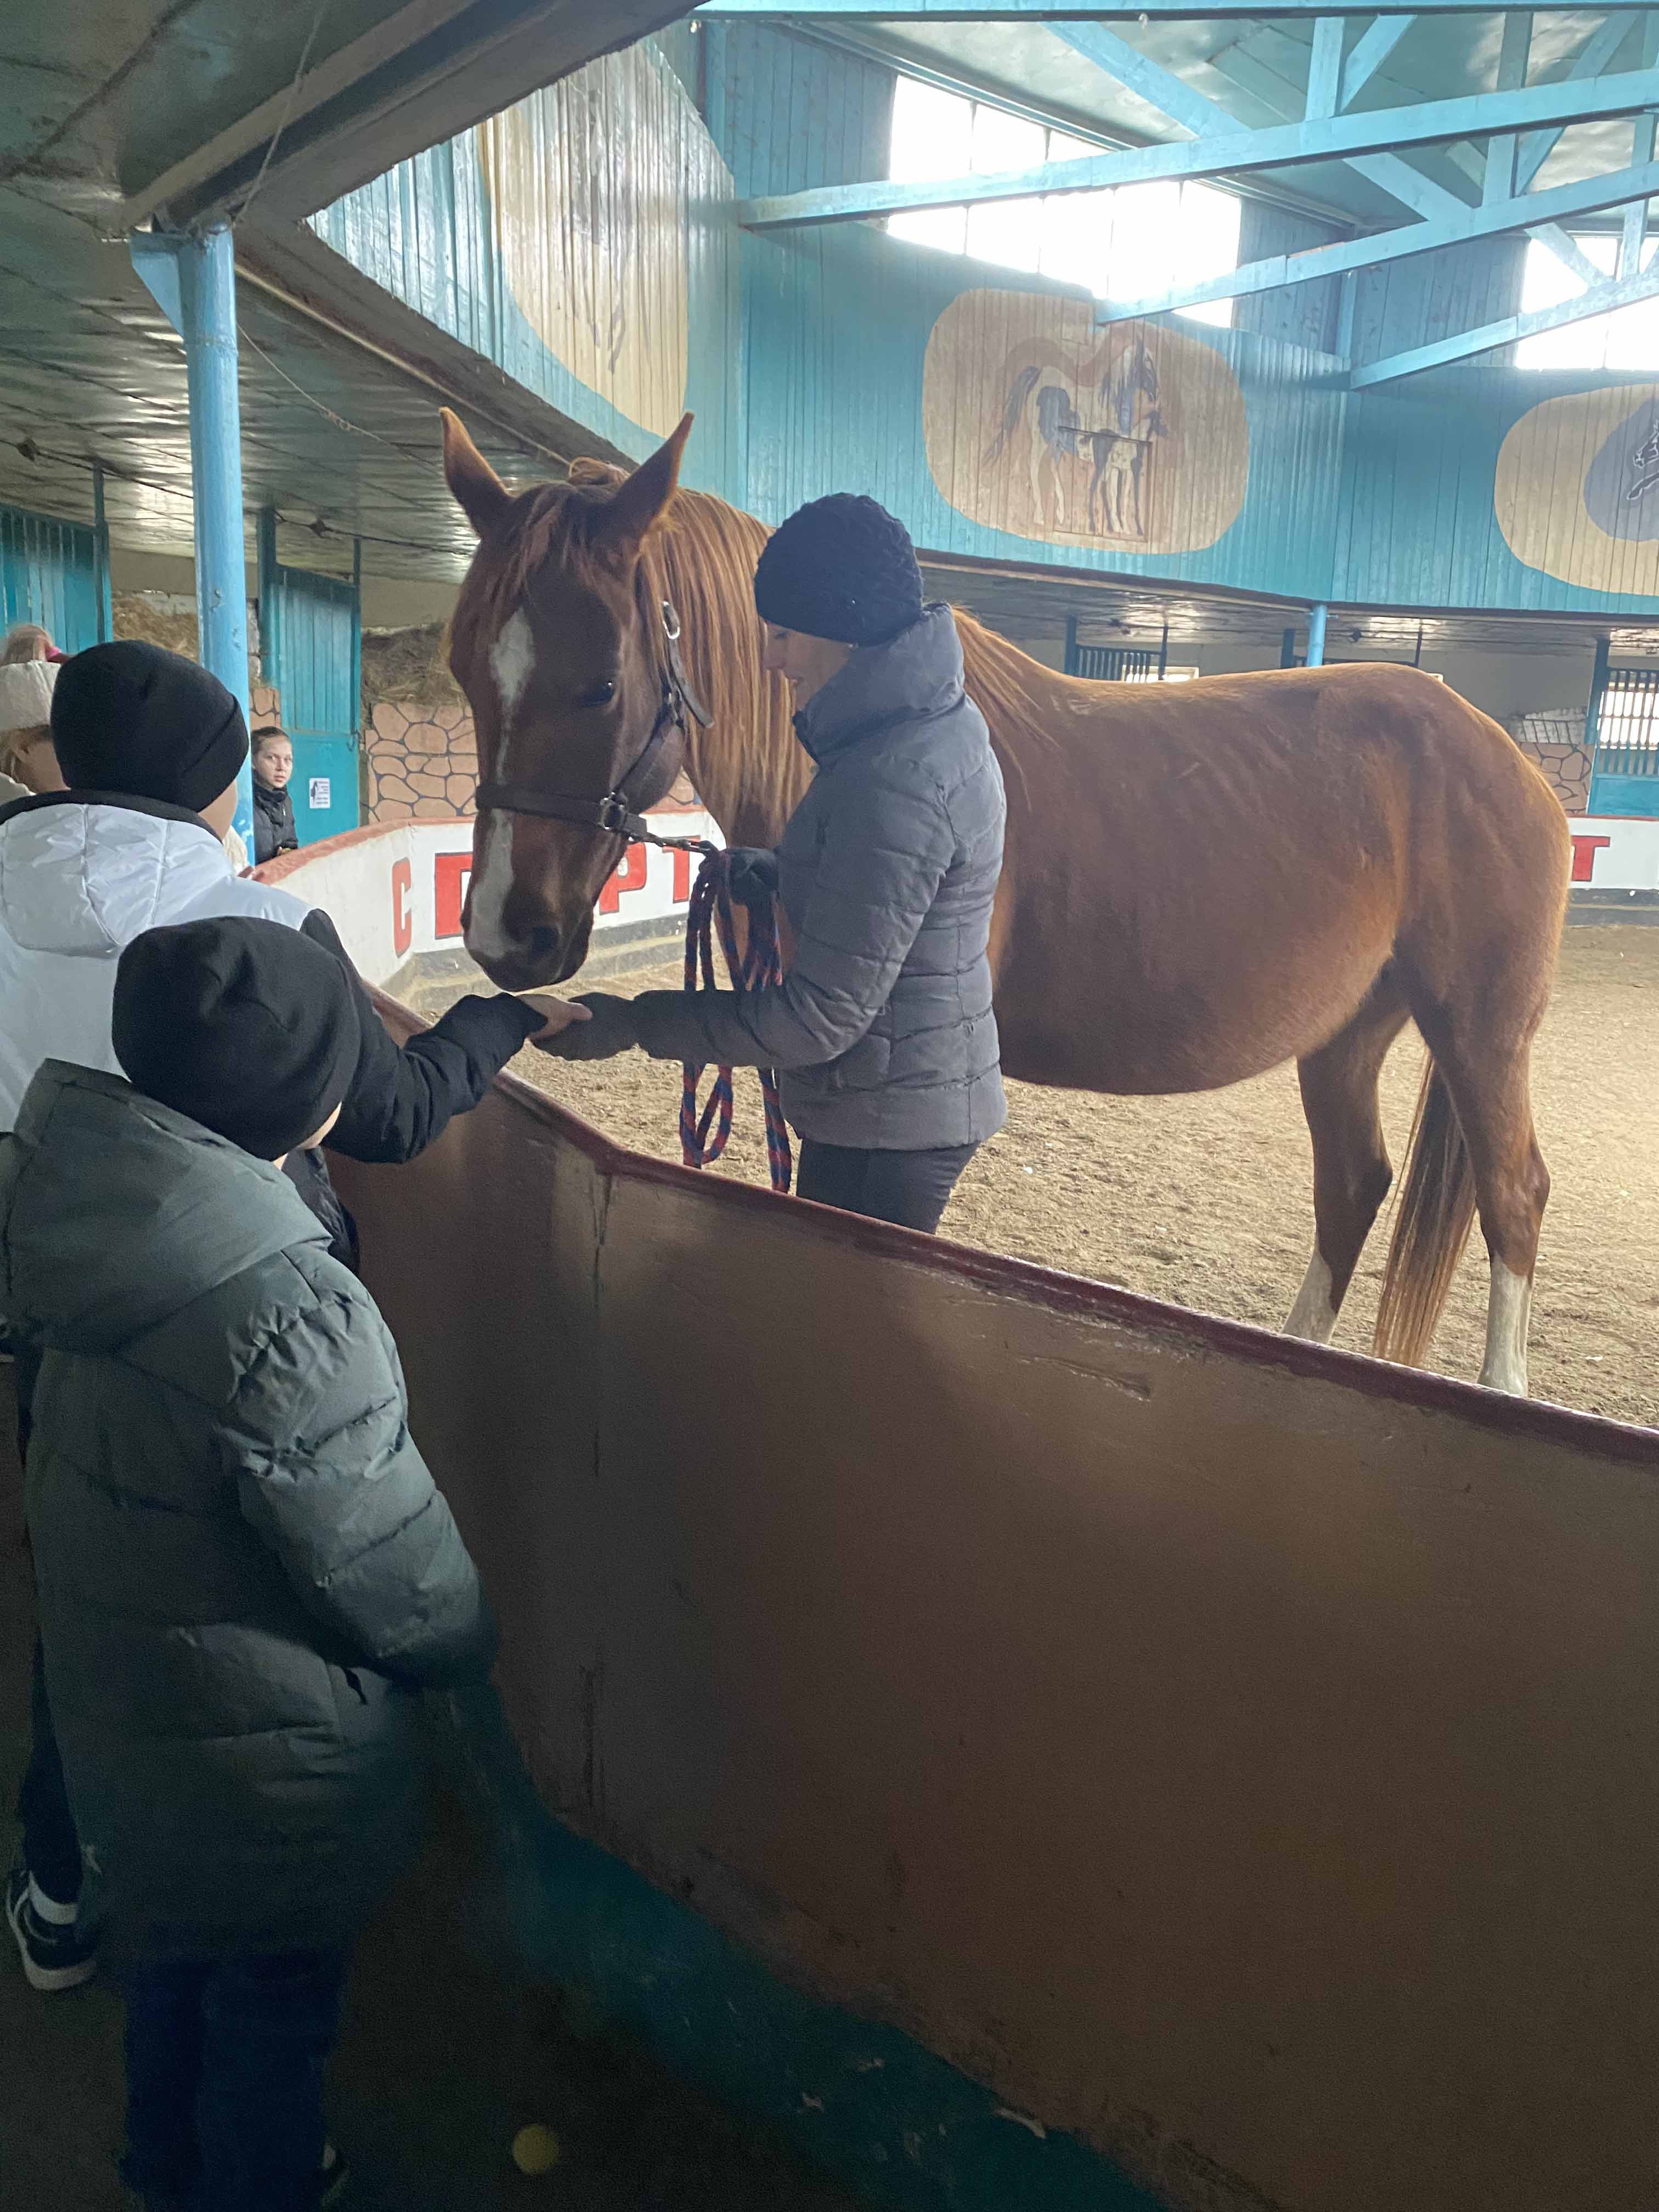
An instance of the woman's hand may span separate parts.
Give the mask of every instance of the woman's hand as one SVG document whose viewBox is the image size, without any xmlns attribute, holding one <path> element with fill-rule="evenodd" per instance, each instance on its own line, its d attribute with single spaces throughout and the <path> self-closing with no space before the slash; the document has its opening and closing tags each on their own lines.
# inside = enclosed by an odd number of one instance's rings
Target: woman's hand
<svg viewBox="0 0 1659 2212">
<path fill-rule="evenodd" d="M 553 1056 L 575 1060 L 597 1060 L 613 1057 L 640 1044 L 637 1024 L 632 1001 L 611 994 L 590 994 L 561 1009 L 568 1018 L 556 1029 L 550 1028 L 529 1040 L 532 1046 Z"/>
<path fill-rule="evenodd" d="M 747 907 L 768 906 L 778 893 L 780 878 L 777 853 L 770 848 L 733 848 L 727 854 L 728 884 L 731 896 Z"/>
</svg>

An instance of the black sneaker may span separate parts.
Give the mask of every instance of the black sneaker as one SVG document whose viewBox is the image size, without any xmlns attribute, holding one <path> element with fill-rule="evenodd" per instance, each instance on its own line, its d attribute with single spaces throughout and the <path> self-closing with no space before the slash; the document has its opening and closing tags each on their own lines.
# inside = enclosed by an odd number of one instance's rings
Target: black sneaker
<svg viewBox="0 0 1659 2212">
<path fill-rule="evenodd" d="M 5 1896 L 5 1917 L 15 1941 L 27 1981 L 36 1990 L 49 1994 L 64 1991 L 86 1983 L 97 1972 L 96 1937 L 85 1932 L 76 1922 L 58 1926 L 39 1915 L 30 1898 L 30 1881 L 27 1868 L 20 1862 L 8 1877 Z"/>
</svg>

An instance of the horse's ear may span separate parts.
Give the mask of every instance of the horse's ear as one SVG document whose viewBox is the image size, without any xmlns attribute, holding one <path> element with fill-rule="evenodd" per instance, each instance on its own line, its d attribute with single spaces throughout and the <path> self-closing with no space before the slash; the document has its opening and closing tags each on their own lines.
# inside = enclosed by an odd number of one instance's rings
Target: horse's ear
<svg viewBox="0 0 1659 2212">
<path fill-rule="evenodd" d="M 665 442 L 623 482 L 604 514 L 602 527 L 605 541 L 619 547 L 637 548 L 661 520 L 677 489 L 683 453 L 693 423 L 693 416 L 688 412 Z"/>
<path fill-rule="evenodd" d="M 481 538 L 498 523 L 512 502 L 513 496 L 477 449 L 459 417 L 448 408 L 441 409 L 444 471 L 451 491 Z"/>
</svg>

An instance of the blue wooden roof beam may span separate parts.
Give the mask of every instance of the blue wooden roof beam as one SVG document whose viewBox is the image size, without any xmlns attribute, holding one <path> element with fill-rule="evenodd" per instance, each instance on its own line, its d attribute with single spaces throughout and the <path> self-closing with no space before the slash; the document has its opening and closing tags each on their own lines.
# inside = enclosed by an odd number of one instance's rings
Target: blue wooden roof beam
<svg viewBox="0 0 1659 2212">
<path fill-rule="evenodd" d="M 1136 301 L 1103 302 L 1096 312 L 1098 324 L 1136 319 L 1214 300 L 1242 296 L 1333 276 L 1428 251 L 1644 199 L 1659 192 L 1659 161 L 1540 192 L 1520 195 L 1510 202 L 1470 208 L 1456 203 L 1457 213 L 1288 255 L 1271 256 L 1212 279 Z"/>
<path fill-rule="evenodd" d="M 1351 374 L 1351 389 L 1364 389 L 1437 368 L 1555 329 L 1659 296 L 1659 265 L 1658 262 L 1645 271 L 1629 277 L 1605 282 L 1558 306 L 1517 313 L 1435 343 L 1357 367 Z"/>
<path fill-rule="evenodd" d="M 708 0 L 695 12 L 701 17 L 718 20 L 767 21 L 777 23 L 945 21 L 1051 23 L 1078 20 L 1078 4 L 1055 4 L 1055 0 L 793 0 L 793 4 L 781 7 L 775 0 Z M 1131 0 L 1131 4 L 1089 7 L 1085 13 L 1090 21 L 1298 20 L 1311 21 L 1322 16 L 1490 15 L 1502 11 L 1488 0 Z M 1644 11 L 1649 0 L 1596 0 L 1592 12 L 1629 15 Z M 1569 0 L 1551 0 L 1540 12 L 1585 13 Z"/>
<path fill-rule="evenodd" d="M 1630 11 L 1608 13 L 1604 21 L 1593 31 L 1580 52 L 1575 57 L 1564 82 L 1577 82 L 1595 79 L 1608 69 L 1633 27 Z M 1522 140 L 1517 152 L 1515 178 L 1516 190 L 1527 191 L 1561 137 L 1565 124 L 1527 134 Z M 1478 175 L 1478 156 L 1471 155 L 1470 173 Z"/>
<path fill-rule="evenodd" d="M 1496 88 L 1499 92 L 1512 90 L 1526 84 L 1533 21 L 1530 11 L 1513 10 L 1504 15 Z M 1516 188 L 1516 171 L 1519 139 L 1515 132 L 1492 133 L 1487 143 L 1482 183 L 1482 199 L 1486 204 L 1506 203 L 1513 199 Z"/>
<path fill-rule="evenodd" d="M 1154 145 L 1020 170 L 918 182 L 877 179 L 748 201 L 738 210 L 740 220 L 757 230 L 851 220 L 914 209 L 946 207 L 1097 190 L 1167 179 L 1197 179 L 1389 152 L 1393 149 L 1636 112 L 1659 106 L 1659 70 L 1649 68 L 1601 77 L 1485 93 L 1449 100 L 1413 103 L 1250 130 L 1237 126 L 1182 143 Z"/>
<path fill-rule="evenodd" d="M 1054 26 L 1058 37 L 1160 112 L 1200 137 L 1241 129 L 1237 116 L 1103 26 L 1073 22 Z M 1433 215 L 1462 204 L 1397 155 L 1387 153 L 1357 158 L 1347 165 L 1421 215 Z M 1410 28 L 1416 17 L 1409 15 L 1378 19 L 1360 39 L 1340 72 L 1334 97 L 1338 109 L 1346 109 Z M 1342 18 L 1327 15 L 1319 20 L 1334 29 L 1338 36 L 1327 43 L 1326 66 L 1328 72 L 1332 49 L 1340 63 Z M 1246 84 L 1244 72 L 1236 75 L 1232 65 L 1240 59 L 1236 49 L 1216 58 L 1212 66 Z M 1248 83 L 1257 96 L 1273 105 L 1279 96 L 1276 79 L 1270 87 Z M 1325 98 L 1328 86 L 1315 86 L 1315 72 L 1310 68 L 1309 103 Z"/>
</svg>

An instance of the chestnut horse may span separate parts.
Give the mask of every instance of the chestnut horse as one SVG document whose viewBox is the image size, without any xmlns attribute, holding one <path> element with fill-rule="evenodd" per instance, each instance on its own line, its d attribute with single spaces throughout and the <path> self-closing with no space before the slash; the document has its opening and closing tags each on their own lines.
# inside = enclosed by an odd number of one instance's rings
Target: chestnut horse
<svg viewBox="0 0 1659 2212">
<path fill-rule="evenodd" d="M 1528 1092 L 1529 1047 L 1549 994 L 1565 914 L 1571 854 L 1566 821 L 1549 787 L 1498 726 L 1448 689 L 1407 666 L 1362 665 L 1212 678 L 1176 688 L 1083 682 L 1055 673 L 960 615 L 968 690 L 985 715 L 1008 789 L 1006 854 L 991 942 L 1004 1068 L 1020 1080 L 1111 1093 L 1166 1094 L 1226 1086 L 1296 1059 L 1314 1152 L 1316 1246 L 1286 1329 L 1326 1341 L 1393 1175 L 1378 1114 L 1378 1075 L 1390 1045 L 1413 1019 L 1431 1051 L 1376 1327 L 1380 1356 L 1413 1364 L 1425 1354 L 1477 1206 L 1492 1263 L 1484 1383 L 1524 1392 L 1528 1307 L 1548 1177 L 1534 1135 Z M 468 951 L 510 990 L 561 982 L 583 963 L 597 899 L 625 848 L 595 804 L 619 789 L 635 813 L 661 799 L 683 766 L 729 842 L 774 845 L 811 777 L 781 682 L 763 673 L 750 586 L 765 528 L 714 497 L 677 489 L 690 419 L 633 473 L 579 460 L 567 483 L 509 490 L 445 410 L 445 472 L 480 542 L 451 621 L 450 663 L 473 708 L 483 786 L 464 926 Z M 688 691 L 712 713 L 707 728 L 687 707 Z"/>
</svg>

